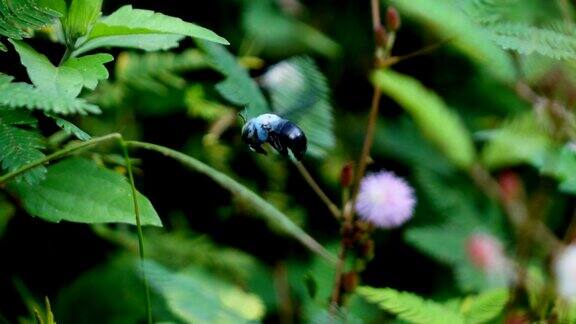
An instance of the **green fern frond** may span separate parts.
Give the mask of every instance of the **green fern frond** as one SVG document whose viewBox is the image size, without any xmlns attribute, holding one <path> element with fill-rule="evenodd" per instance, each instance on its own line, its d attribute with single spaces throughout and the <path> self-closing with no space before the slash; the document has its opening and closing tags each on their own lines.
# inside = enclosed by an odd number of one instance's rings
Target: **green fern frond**
<svg viewBox="0 0 576 324">
<path fill-rule="evenodd" d="M 469 323 L 487 323 L 495 319 L 504 309 L 510 297 L 507 289 L 495 289 L 487 291 L 475 296 L 471 296 L 467 298 L 462 302 L 461 311 L 468 320 Z"/>
<path fill-rule="evenodd" d="M 524 55 L 529 55 L 535 53 L 561 60 L 566 59 L 576 59 L 576 40 L 573 33 L 565 29 L 558 28 L 553 25 L 546 27 L 537 27 L 522 23 L 499 23 L 490 25 L 487 29 L 491 32 L 492 38 L 498 45 L 507 50 L 512 50 Z"/>
<path fill-rule="evenodd" d="M 8 171 L 13 171 L 25 165 L 45 157 L 41 150 L 45 148 L 44 143 L 44 138 L 35 129 L 37 122 L 27 111 L 19 110 L 6 110 L 0 109 L 0 156 L 1 168 Z M 46 171 L 45 166 L 39 166 L 23 174 L 23 175 L 16 180 L 22 179 L 31 185 L 37 183 L 44 178 Z"/>
<path fill-rule="evenodd" d="M 262 93 L 253 79 L 249 75 L 247 70 L 238 64 L 235 57 L 224 47 L 220 45 L 203 41 L 198 41 L 199 45 L 208 55 L 214 68 L 226 76 L 225 80 L 216 85 L 217 89 L 222 96 L 229 101 L 234 104 L 247 107 L 244 112 L 246 119 L 250 119 L 265 113 L 269 112 L 268 104 Z"/>
<path fill-rule="evenodd" d="M 53 23 L 55 19 L 59 17 L 60 13 L 49 8 L 42 6 L 35 0 L 4 0 L 0 2 L 0 35 L 10 38 L 17 39 L 27 38 L 31 36 L 31 31 L 42 28 Z"/>
<path fill-rule="evenodd" d="M 76 113 L 84 114 L 89 113 L 97 113 L 101 110 L 96 106 L 87 102 L 83 99 L 79 98 L 60 97 L 49 95 L 43 91 L 29 84 L 20 82 L 12 82 L 13 77 L 0 73 L 0 106 L 12 108 L 20 108 L 24 107 L 30 109 L 38 109 L 50 112 L 63 114 Z"/>
<path fill-rule="evenodd" d="M 465 319 L 462 315 L 448 307 L 436 302 L 424 299 L 418 295 L 406 292 L 402 292 L 389 288 L 380 289 L 369 287 L 361 287 L 357 289 L 357 293 L 366 299 L 370 302 L 378 304 L 379 307 L 393 314 L 397 315 L 399 319 L 412 323 L 433 324 L 440 324 L 447 323 L 456 324 L 465 323 Z"/>
<path fill-rule="evenodd" d="M 82 141 L 86 141 L 91 139 L 91 136 L 85 132 L 77 126 L 71 122 L 65 119 L 49 114 L 45 114 L 49 117 L 52 118 L 59 127 L 68 134 L 74 136 L 78 139 Z"/>
<path fill-rule="evenodd" d="M 207 63 L 203 55 L 198 50 L 192 49 L 183 52 L 179 54 L 168 52 L 154 52 L 141 54 L 129 52 L 124 52 L 118 56 L 115 72 L 117 80 L 139 89 L 156 92 L 159 92 L 169 86 L 176 88 L 182 88 L 187 82 L 176 74 L 205 67 Z"/>
<path fill-rule="evenodd" d="M 296 57 L 281 62 L 271 67 L 261 78 L 261 82 L 270 94 L 273 111 L 299 125 L 304 131 L 308 138 L 308 153 L 314 156 L 324 156 L 328 150 L 334 147 L 335 143 L 333 128 L 333 120 L 329 89 L 325 78 L 311 58 L 307 57 Z"/>
</svg>

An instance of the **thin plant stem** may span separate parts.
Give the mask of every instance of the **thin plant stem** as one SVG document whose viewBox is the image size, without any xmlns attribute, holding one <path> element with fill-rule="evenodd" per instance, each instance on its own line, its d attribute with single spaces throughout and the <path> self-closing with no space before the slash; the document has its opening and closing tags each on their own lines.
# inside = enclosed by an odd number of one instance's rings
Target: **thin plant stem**
<svg viewBox="0 0 576 324">
<path fill-rule="evenodd" d="M 335 273 L 334 281 L 331 298 L 330 316 L 334 318 L 335 313 L 344 300 L 341 295 L 342 287 L 342 275 L 344 271 L 346 257 L 348 245 L 348 235 L 353 222 L 353 212 L 352 208 L 347 208 L 347 204 L 353 205 L 358 193 L 360 181 L 364 175 L 368 163 L 369 155 L 373 142 L 374 136 L 381 98 L 381 91 L 375 84 L 371 104 L 366 132 L 360 157 L 359 158 L 357 171 L 356 171 L 352 188 L 351 200 L 343 203 L 342 212 L 344 220 L 342 224 L 342 236 Z M 393 44 L 393 32 L 387 44 L 382 44 L 378 37 L 382 36 L 380 33 L 384 32 L 381 20 L 380 11 L 380 0 L 370 0 L 371 6 L 372 25 L 376 43 L 374 58 L 376 67 L 389 56 L 391 48 Z"/>
<path fill-rule="evenodd" d="M 358 193 L 360 180 L 361 180 L 365 173 L 368 162 L 369 155 L 373 142 L 374 135 L 379 108 L 381 96 L 381 92 L 376 85 L 374 88 L 371 108 L 370 110 L 367 128 L 362 151 L 359 159 L 358 168 L 355 176 L 353 189 L 352 192 L 352 200 L 354 201 Z"/>
<path fill-rule="evenodd" d="M 121 137 L 119 140 L 124 156 L 129 178 L 133 200 L 134 208 L 134 212 L 136 223 L 138 236 L 138 240 L 140 263 L 144 285 L 145 291 L 147 320 L 148 324 L 152 324 L 153 320 L 152 315 L 150 292 L 148 281 L 145 269 L 144 256 L 144 249 L 143 234 L 140 216 L 140 212 L 137 197 L 133 174 L 132 170 L 132 166 L 127 147 L 125 143 Z"/>
<path fill-rule="evenodd" d="M 470 172 L 470 176 L 479 188 L 489 197 L 497 201 L 501 202 L 503 208 L 513 226 L 519 230 L 528 218 L 528 213 L 526 205 L 516 200 L 503 199 L 501 189 L 497 182 L 486 169 L 479 165 L 475 165 Z M 562 246 L 562 242 L 540 221 L 536 220 L 534 232 L 538 242 L 548 251 L 555 251 Z"/>
<path fill-rule="evenodd" d="M 337 261 L 336 257 L 326 249 L 312 237 L 292 222 L 281 212 L 272 205 L 230 177 L 195 159 L 190 156 L 166 147 L 150 143 L 134 141 L 125 141 L 125 144 L 130 147 L 145 149 L 156 152 L 173 159 L 194 170 L 210 177 L 223 187 L 251 201 L 260 209 L 262 214 L 268 215 L 270 220 L 274 221 L 285 229 L 289 233 L 290 233 L 305 246 L 320 256 L 329 263 L 335 265 Z"/>
<path fill-rule="evenodd" d="M 108 141 L 121 139 L 121 135 L 118 133 L 114 133 L 99 137 L 93 138 L 87 141 L 77 144 L 71 145 L 36 161 L 30 163 L 18 169 L 8 173 L 0 177 L 0 184 L 6 183 L 8 181 L 22 174 L 27 171 L 56 159 L 70 154 L 76 151 Z"/>
<path fill-rule="evenodd" d="M 300 161 L 295 161 L 294 163 L 298 170 L 301 174 L 305 180 L 313 190 L 325 204 L 336 219 L 339 219 L 341 215 L 341 211 L 339 209 L 330 199 L 324 192 L 308 171 L 304 165 Z"/>
</svg>

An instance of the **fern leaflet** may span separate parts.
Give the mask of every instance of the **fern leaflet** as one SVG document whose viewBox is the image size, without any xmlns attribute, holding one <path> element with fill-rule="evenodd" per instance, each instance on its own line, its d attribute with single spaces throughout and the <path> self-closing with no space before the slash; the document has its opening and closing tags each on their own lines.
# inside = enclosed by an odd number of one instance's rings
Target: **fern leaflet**
<svg viewBox="0 0 576 324">
<path fill-rule="evenodd" d="M 20 39 L 31 36 L 31 31 L 44 27 L 53 23 L 56 18 L 60 16 L 58 12 L 42 6 L 36 0 L 10 0 L 8 1 L 0 1 L 0 35 L 10 38 L 16 39 Z"/>
<path fill-rule="evenodd" d="M 399 319 L 412 323 L 433 324 L 451 323 L 454 324 L 464 324 L 465 320 L 462 315 L 448 307 L 430 300 L 426 300 L 415 294 L 404 292 L 400 292 L 390 288 L 379 289 L 370 287 L 361 287 L 356 291 L 370 302 L 375 303 L 381 308 L 398 316 Z"/>
<path fill-rule="evenodd" d="M 13 171 L 31 162 L 41 159 L 46 156 L 41 151 L 44 147 L 44 138 L 34 129 L 37 122 L 28 112 L 21 110 L 6 110 L 0 109 L 0 156 L 1 168 L 8 171 Z M 44 178 L 46 171 L 45 166 L 39 166 L 16 178 L 17 180 L 24 179 L 27 183 L 32 184 L 37 183 Z"/>
<path fill-rule="evenodd" d="M 499 23 L 488 26 L 487 29 L 491 32 L 492 38 L 498 45 L 507 50 L 512 50 L 524 55 L 528 55 L 536 53 L 556 59 L 564 60 L 567 59 L 576 59 L 576 40 L 572 32 L 564 28 L 560 28 L 556 26 L 542 27 L 536 27 L 521 23 Z"/>
</svg>

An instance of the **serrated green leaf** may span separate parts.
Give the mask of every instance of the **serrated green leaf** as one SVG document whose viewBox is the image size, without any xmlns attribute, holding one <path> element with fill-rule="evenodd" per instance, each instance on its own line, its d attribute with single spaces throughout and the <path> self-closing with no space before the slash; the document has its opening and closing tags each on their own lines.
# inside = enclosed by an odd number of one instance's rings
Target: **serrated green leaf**
<svg viewBox="0 0 576 324">
<path fill-rule="evenodd" d="M 37 122 L 27 111 L 19 110 L 4 110 L 0 109 L 0 159 L 2 170 L 13 171 L 29 163 L 45 157 L 41 150 L 45 148 L 45 140 L 35 127 Z M 33 184 L 37 183 L 44 178 L 47 169 L 43 166 L 39 166 L 31 170 L 16 178 L 17 180 L 24 179 L 25 183 Z"/>
<path fill-rule="evenodd" d="M 72 68 L 79 72 L 83 79 L 83 86 L 94 91 L 97 85 L 99 80 L 103 80 L 109 78 L 109 74 L 104 64 L 113 60 L 114 59 L 112 55 L 99 53 L 99 54 L 88 55 L 76 58 L 70 58 L 61 66 Z"/>
<path fill-rule="evenodd" d="M 250 323 L 258 321 L 263 317 L 265 310 L 262 301 L 255 295 L 247 293 L 236 287 L 221 280 L 209 273 L 199 269 L 191 268 L 186 271 L 175 273 L 152 261 L 145 261 L 146 275 L 151 285 L 165 300 L 169 309 L 182 320 L 191 323 L 212 323 L 216 322 L 229 323 Z"/>
<path fill-rule="evenodd" d="M 378 304 L 379 307 L 393 314 L 397 315 L 399 319 L 412 323 L 433 324 L 442 324 L 446 323 L 457 324 L 462 324 L 466 323 L 465 318 L 457 312 L 439 303 L 424 299 L 418 295 L 406 292 L 400 292 L 390 288 L 381 288 L 381 289 L 364 286 L 357 289 L 357 293 L 369 301 Z"/>
<path fill-rule="evenodd" d="M 72 0 L 66 16 L 63 20 L 64 30 L 69 40 L 74 40 L 79 37 L 87 34 L 92 24 L 97 20 L 101 13 L 102 0 Z"/>
<path fill-rule="evenodd" d="M 47 93 L 29 84 L 20 82 L 11 82 L 13 78 L 4 74 L 0 73 L 0 106 L 11 108 L 20 108 L 24 107 L 30 109 L 40 109 L 45 111 L 63 114 L 78 113 L 82 114 L 91 113 L 100 113 L 99 107 L 88 103 L 83 99 L 79 98 L 68 98 L 48 95 Z"/>
<path fill-rule="evenodd" d="M 263 86 L 269 91 L 273 112 L 297 124 L 304 132 L 308 140 L 308 154 L 319 157 L 325 156 L 328 150 L 332 149 L 335 144 L 332 109 L 330 102 L 330 92 L 325 78 L 311 58 L 307 57 L 295 57 L 281 62 L 269 68 L 267 72 L 261 77 Z"/>
<path fill-rule="evenodd" d="M 399 0 L 391 0 L 391 3 L 399 10 L 401 14 L 406 14 L 420 21 L 425 25 L 427 29 L 439 34 L 442 38 L 450 41 L 454 46 L 467 55 L 479 65 L 501 80 L 507 82 L 514 80 L 515 74 L 512 61 L 505 51 L 498 47 L 491 39 L 490 33 L 478 25 L 450 0 L 438 0 L 434 1 L 422 0 L 413 0 L 409 1 Z"/>
<path fill-rule="evenodd" d="M 500 128 L 492 131 L 484 131 L 482 135 L 488 138 L 488 142 L 484 147 L 481 153 L 481 159 L 484 165 L 492 169 L 514 166 L 525 163 L 535 166 L 543 165 L 544 161 L 553 149 L 554 145 L 552 141 L 542 126 L 540 126 L 532 113 L 525 113 L 512 119 Z"/>
<path fill-rule="evenodd" d="M 22 63 L 25 67 L 32 82 L 36 88 L 50 96 L 71 98 L 77 97 L 81 90 L 83 81 L 82 76 L 77 70 L 69 67 L 56 67 L 49 61 L 47 57 L 37 52 L 28 45 L 22 42 L 16 41 L 11 41 L 19 55 Z"/>
<path fill-rule="evenodd" d="M 52 115 L 47 114 L 47 116 L 55 120 L 56 124 L 68 134 L 73 135 L 80 140 L 85 141 L 90 140 L 91 136 L 78 127 L 72 123 L 62 118 Z"/>
<path fill-rule="evenodd" d="M 76 69 L 68 66 L 56 67 L 49 61 L 47 57 L 37 52 L 25 43 L 18 41 L 10 40 L 13 45 L 20 56 L 21 62 L 25 67 L 32 82 L 40 95 L 44 96 L 45 104 L 38 103 L 35 99 L 37 98 L 38 94 L 29 98 L 25 98 L 19 97 L 23 104 L 13 98 L 6 98 L 10 106 L 21 104 L 21 105 L 30 106 L 59 113 L 75 113 L 100 112 L 97 106 L 87 104 L 80 100 L 76 100 L 83 86 L 84 82 L 83 73 Z M 13 87 L 8 89 L 17 92 L 32 92 L 24 85 L 20 85 L 17 90 Z"/>
<path fill-rule="evenodd" d="M 466 169 L 472 166 L 475 158 L 475 151 L 469 134 L 458 115 L 449 109 L 440 97 L 426 88 L 415 79 L 389 70 L 382 70 L 375 73 L 374 82 L 382 91 L 394 99 L 409 113 L 427 138 L 439 147 L 451 162 L 460 167 Z"/>
<path fill-rule="evenodd" d="M 476 296 L 471 297 L 465 300 L 462 304 L 462 312 L 469 323 L 488 323 L 497 317 L 504 309 L 509 299 L 509 294 L 507 289 L 496 289 L 494 290 L 486 291 Z"/>
<path fill-rule="evenodd" d="M 267 102 L 256 83 L 250 76 L 247 71 L 236 62 L 236 59 L 227 49 L 220 45 L 207 42 L 199 42 L 200 47 L 206 52 L 214 68 L 226 76 L 226 80 L 220 83 L 215 86 L 222 96 L 234 104 L 246 107 L 243 113 L 246 119 L 250 119 L 258 116 L 262 114 L 270 112 Z"/>
<path fill-rule="evenodd" d="M 172 47 L 177 46 L 179 40 L 186 36 L 223 44 L 230 44 L 226 40 L 208 29 L 184 21 L 178 18 L 165 15 L 148 10 L 134 9 L 130 5 L 126 5 L 117 10 L 109 16 L 103 18 L 96 23 L 88 35 L 82 39 L 73 54 L 77 55 L 86 51 L 98 47 L 123 46 L 130 47 L 137 47 L 146 50 L 166 49 Z M 151 43 L 146 45 L 144 41 Z"/>
<path fill-rule="evenodd" d="M 45 180 L 34 186 L 22 183 L 13 185 L 12 189 L 19 195 L 27 212 L 35 216 L 54 222 L 58 222 L 62 220 L 85 223 L 109 223 L 113 222 L 135 224 L 134 208 L 130 185 L 122 175 L 100 167 L 87 159 L 77 158 L 69 158 L 48 168 L 48 172 Z M 162 222 L 148 199 L 138 192 L 137 196 L 140 212 L 140 216 L 142 225 L 162 226 Z"/>
</svg>

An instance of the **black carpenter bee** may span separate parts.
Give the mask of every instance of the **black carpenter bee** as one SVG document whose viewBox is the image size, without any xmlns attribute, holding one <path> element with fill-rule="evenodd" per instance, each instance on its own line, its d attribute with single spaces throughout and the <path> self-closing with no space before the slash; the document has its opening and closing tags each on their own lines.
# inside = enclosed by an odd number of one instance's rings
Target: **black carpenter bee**
<svg viewBox="0 0 576 324">
<path fill-rule="evenodd" d="M 266 151 L 262 148 L 263 143 L 268 143 L 282 155 L 287 156 L 289 149 L 297 160 L 302 160 L 307 149 L 307 139 L 303 131 L 294 123 L 277 115 L 269 113 L 265 113 L 258 116 L 247 121 L 243 127 L 242 132 L 242 140 L 247 143 L 251 150 L 266 155 Z"/>
</svg>

